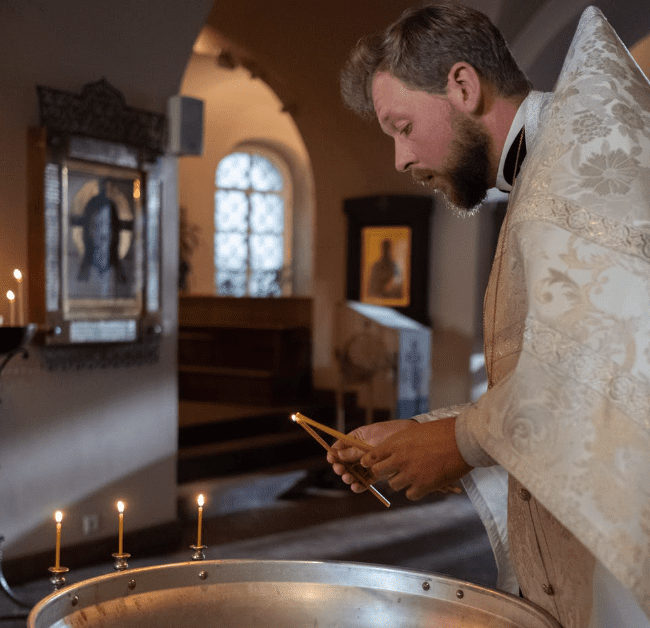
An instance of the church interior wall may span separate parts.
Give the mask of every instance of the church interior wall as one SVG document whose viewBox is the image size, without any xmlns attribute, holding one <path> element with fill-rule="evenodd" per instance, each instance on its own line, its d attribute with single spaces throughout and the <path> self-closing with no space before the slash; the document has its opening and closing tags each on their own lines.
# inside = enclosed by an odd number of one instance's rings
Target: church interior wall
<svg viewBox="0 0 650 628">
<path fill-rule="evenodd" d="M 0 495 L 0 526 L 6 558 L 29 554 L 54 544 L 52 517 L 57 508 L 66 512 L 64 545 L 115 535 L 117 499 L 126 502 L 125 529 L 126 533 L 176 520 L 177 376 L 176 372 L 177 298 L 176 290 L 178 230 L 176 159 L 166 157 L 166 179 L 163 194 L 162 337 L 158 362 L 152 365 L 48 371 L 37 346 L 30 349 L 28 359 L 16 355 L 5 368 L 0 379 Z M 181 76 L 192 46 L 211 4 L 203 0 L 172 0 L 140 5 L 135 13 L 128 4 L 118 3 L 108 12 L 105 5 L 89 4 L 82 12 L 72 0 L 59 0 L 49 3 L 0 3 L 0 174 L 0 288 L 3 296 L 0 314 L 9 322 L 5 293 L 11 287 L 13 268 L 38 274 L 42 269 L 30 268 L 27 257 L 27 128 L 38 125 L 37 84 L 78 93 L 84 84 L 104 78 L 124 95 L 127 105 L 163 112 L 168 97 L 178 92 Z M 82 517 L 96 514 L 99 526 L 91 534 L 83 535 Z"/>
</svg>

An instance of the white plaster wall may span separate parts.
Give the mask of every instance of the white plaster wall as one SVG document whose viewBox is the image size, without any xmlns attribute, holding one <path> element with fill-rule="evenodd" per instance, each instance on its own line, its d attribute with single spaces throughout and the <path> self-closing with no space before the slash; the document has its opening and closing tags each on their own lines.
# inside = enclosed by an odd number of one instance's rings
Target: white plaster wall
<svg viewBox="0 0 650 628">
<path fill-rule="evenodd" d="M 199 157 L 183 157 L 180 161 L 180 203 L 187 211 L 189 222 L 200 227 L 199 244 L 192 257 L 192 271 L 189 277 L 189 292 L 195 294 L 214 294 L 214 178 L 216 167 L 221 159 L 243 142 L 250 141 L 262 142 L 280 151 L 288 161 L 293 175 L 294 216 L 293 243 L 295 294 L 305 296 L 312 294 L 314 201 L 313 178 L 308 154 L 299 132 L 290 114 L 282 111 L 283 104 L 275 93 L 260 79 L 252 79 L 248 71 L 241 68 L 225 70 L 217 66 L 214 54 L 194 54 L 191 59 L 184 76 L 181 93 L 204 101 L 204 154 Z"/>
</svg>

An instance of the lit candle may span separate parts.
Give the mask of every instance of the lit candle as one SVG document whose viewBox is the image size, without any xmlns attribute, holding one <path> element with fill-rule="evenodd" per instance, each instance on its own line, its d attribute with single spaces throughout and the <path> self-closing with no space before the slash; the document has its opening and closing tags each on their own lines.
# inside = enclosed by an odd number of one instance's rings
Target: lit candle
<svg viewBox="0 0 650 628">
<path fill-rule="evenodd" d="M 198 503 L 198 531 L 197 546 L 201 548 L 202 534 L 202 521 L 203 515 L 204 495 L 200 494 L 197 501 Z"/>
<path fill-rule="evenodd" d="M 9 322 L 10 326 L 15 326 L 15 295 L 13 291 L 9 290 L 7 293 L 7 297 L 9 301 L 10 305 L 10 315 Z"/>
<path fill-rule="evenodd" d="M 125 507 L 123 501 L 117 501 L 117 507 L 119 515 L 118 544 L 118 554 L 123 554 L 123 538 L 124 516 L 124 509 Z"/>
<path fill-rule="evenodd" d="M 24 287 L 22 279 L 23 279 L 21 271 L 19 269 L 15 269 L 13 274 L 18 284 L 18 290 L 17 288 L 18 296 L 17 300 L 18 304 L 18 309 L 19 325 L 24 327 L 25 323 L 25 318 L 24 313 L 25 309 L 24 296 Z"/>
<path fill-rule="evenodd" d="M 57 570 L 60 566 L 60 555 L 62 518 L 64 514 L 60 511 L 56 511 L 55 515 L 56 527 L 56 538 L 55 561 L 55 567 Z"/>
</svg>

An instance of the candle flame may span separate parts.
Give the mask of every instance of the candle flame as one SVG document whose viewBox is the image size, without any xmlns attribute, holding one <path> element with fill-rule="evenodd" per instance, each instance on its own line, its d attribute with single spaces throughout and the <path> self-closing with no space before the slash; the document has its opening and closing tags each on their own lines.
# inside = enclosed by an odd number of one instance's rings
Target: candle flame
<svg viewBox="0 0 650 628">
<path fill-rule="evenodd" d="M 22 280 L 22 274 L 20 270 L 19 269 L 15 269 L 13 273 L 16 280 L 19 282 Z"/>
<path fill-rule="evenodd" d="M 124 502 L 120 501 L 118 501 L 117 504 L 117 508 L 119 513 L 123 513 L 125 508 Z"/>
<path fill-rule="evenodd" d="M 7 297 L 9 301 L 14 301 L 15 299 L 15 295 L 13 291 L 9 290 L 8 292 L 7 290 Z"/>
<path fill-rule="evenodd" d="M 56 511 L 55 516 L 55 520 L 57 523 L 61 523 L 63 517 L 63 513 L 60 511 Z"/>
<path fill-rule="evenodd" d="M 200 494 L 197 499 L 198 505 L 202 507 L 204 504 L 204 498 L 203 494 Z"/>
</svg>

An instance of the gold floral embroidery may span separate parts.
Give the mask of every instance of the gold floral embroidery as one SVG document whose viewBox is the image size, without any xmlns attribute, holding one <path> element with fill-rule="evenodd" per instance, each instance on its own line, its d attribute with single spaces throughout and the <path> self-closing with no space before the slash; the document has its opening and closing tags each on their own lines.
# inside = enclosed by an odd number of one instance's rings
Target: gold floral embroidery
<svg viewBox="0 0 650 628">
<path fill-rule="evenodd" d="M 592 112 L 588 111 L 578 112 L 578 118 L 572 123 L 573 132 L 576 136 L 577 141 L 581 144 L 585 144 L 597 138 L 604 138 L 610 134 L 611 130 L 605 123 L 603 119 Z"/>
<path fill-rule="evenodd" d="M 637 131 L 645 131 L 650 123 L 650 119 L 644 121 L 644 117 L 628 105 L 621 103 L 617 103 L 612 108 L 612 115 L 621 123 L 618 130 L 622 135 L 627 136 L 638 142 Z"/>
<path fill-rule="evenodd" d="M 533 220 L 550 221 L 572 232 L 578 236 L 606 247 L 618 250 L 624 253 L 642 258 L 650 262 L 650 231 L 635 228 L 609 218 L 605 218 L 597 213 L 563 199 L 550 196 L 536 196 L 526 200 L 511 218 L 512 227 L 519 223 Z"/>
<path fill-rule="evenodd" d="M 547 325 L 533 318 L 528 318 L 526 325 L 523 350 L 538 357 L 541 361 L 604 396 L 640 426 L 646 430 L 650 429 L 650 385 L 627 374 L 607 357 Z M 538 334 L 543 339 L 541 345 L 537 338 Z"/>
<path fill-rule="evenodd" d="M 609 75 L 615 79 L 622 81 L 626 81 L 628 77 L 629 68 L 627 68 L 623 65 L 615 60 L 606 57 L 601 59 L 600 68 L 605 74 Z"/>
<path fill-rule="evenodd" d="M 632 183 L 638 175 L 640 162 L 627 154 L 620 148 L 612 150 L 608 142 L 604 142 L 601 153 L 593 155 L 587 159 L 586 163 L 579 168 L 579 172 L 583 179 L 582 187 L 592 189 L 598 194 L 604 196 L 611 194 L 626 194 L 630 189 Z"/>
</svg>

